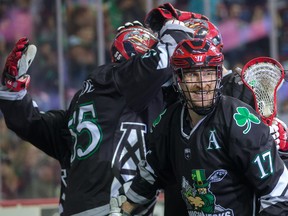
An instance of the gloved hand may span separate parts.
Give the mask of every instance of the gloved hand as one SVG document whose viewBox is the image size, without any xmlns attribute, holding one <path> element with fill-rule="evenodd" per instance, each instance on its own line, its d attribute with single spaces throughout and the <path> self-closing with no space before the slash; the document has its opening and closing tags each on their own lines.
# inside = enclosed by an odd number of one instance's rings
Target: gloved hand
<svg viewBox="0 0 288 216">
<path fill-rule="evenodd" d="M 204 15 L 187 11 L 182 11 L 175 8 L 173 6 L 171 3 L 167 3 L 163 4 L 163 7 L 172 13 L 174 17 L 180 21 L 184 21 L 192 18 L 195 19 L 200 19 L 209 21 L 209 18 Z"/>
<path fill-rule="evenodd" d="M 193 29 L 192 29 L 188 27 L 181 21 L 174 19 L 172 19 L 165 22 L 159 33 L 160 42 L 164 44 L 165 49 L 167 50 L 168 56 L 170 58 L 179 42 L 185 39 L 189 39 L 193 38 Z"/>
<path fill-rule="evenodd" d="M 242 68 L 237 67 L 233 70 L 234 78 L 235 76 L 234 82 L 238 84 L 238 85 L 242 85 L 243 83 L 242 78 L 241 80 L 241 76 Z"/>
<path fill-rule="evenodd" d="M 121 209 L 122 204 L 127 201 L 127 200 L 126 196 L 122 195 L 117 196 L 119 197 L 112 197 L 110 201 L 110 209 L 109 216 L 132 216 L 129 213 L 125 212 Z"/>
<path fill-rule="evenodd" d="M 145 18 L 144 23 L 154 31 L 159 31 L 162 27 L 165 22 L 166 21 L 174 18 L 180 21 L 184 21 L 192 18 L 199 19 L 209 20 L 207 17 L 201 14 L 190 12 L 185 11 L 181 11 L 173 7 L 173 5 L 169 3 L 164 3 L 166 4 L 161 5 L 158 7 L 153 9 L 147 14 Z"/>
<path fill-rule="evenodd" d="M 276 146 L 278 150 L 283 151 L 288 151 L 287 133 L 287 127 L 285 123 L 279 119 L 278 118 L 274 118 L 270 127 L 270 133 L 274 139 L 276 143 L 277 146 Z"/>
<path fill-rule="evenodd" d="M 35 45 L 29 45 L 29 40 L 26 38 L 21 38 L 15 45 L 13 49 L 10 53 L 6 60 L 6 61 L 2 75 L 2 80 L 1 78 L 2 85 L 6 86 L 9 90 L 16 92 L 20 91 L 27 88 L 29 86 L 30 80 L 30 76 L 26 74 L 28 69 L 35 57 L 37 49 Z"/>
<path fill-rule="evenodd" d="M 117 28 L 117 33 L 118 33 L 127 28 L 134 26 L 142 26 L 144 25 L 140 22 L 136 20 L 132 22 L 126 22 L 124 25 Z"/>
</svg>

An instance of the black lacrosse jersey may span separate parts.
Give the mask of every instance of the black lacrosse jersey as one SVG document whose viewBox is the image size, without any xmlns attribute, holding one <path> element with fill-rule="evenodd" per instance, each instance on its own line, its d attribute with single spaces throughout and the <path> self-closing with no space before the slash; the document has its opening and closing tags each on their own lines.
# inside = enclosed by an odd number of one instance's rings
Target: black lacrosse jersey
<svg viewBox="0 0 288 216">
<path fill-rule="evenodd" d="M 62 168 L 62 193 L 60 199 L 60 209 L 61 215 L 75 215 L 79 216 L 94 215 L 100 216 L 108 215 L 110 210 L 109 203 L 111 198 L 123 193 L 129 186 L 128 182 L 135 176 L 138 162 L 145 159 L 146 152 L 144 136 L 148 132 L 148 128 L 163 109 L 163 97 L 160 86 L 171 77 L 171 69 L 159 69 L 160 58 L 154 49 L 142 56 L 135 56 L 129 61 L 119 64 L 113 63 L 101 66 L 84 81 L 83 87 L 74 97 L 67 111 L 51 111 L 42 113 L 34 106 L 31 98 L 25 91 L 17 93 L 5 92 L 0 92 L 0 107 L 3 113 L 8 127 L 20 136 L 59 161 Z M 138 211 L 138 215 L 151 215 L 155 200 Z"/>
<path fill-rule="evenodd" d="M 86 208 L 93 215 L 106 215 L 109 211 L 109 202 L 111 197 L 115 197 L 127 190 L 130 184 L 123 184 L 130 181 L 137 174 L 137 165 L 139 161 L 145 158 L 146 152 L 144 136 L 147 134 L 149 125 L 151 126 L 153 121 L 163 109 L 163 98 L 161 90 L 161 86 L 171 75 L 170 69 L 156 70 L 158 64 L 159 58 L 149 58 L 147 53 L 144 57 L 138 56 L 131 61 L 128 61 L 123 64 L 112 64 L 101 67 L 86 80 L 82 89 L 73 99 L 70 107 L 68 113 L 69 118 L 68 127 L 73 138 L 71 152 L 71 166 L 67 186 L 67 190 L 65 203 L 66 209 L 72 209 L 73 211 L 68 211 L 68 215 L 75 212 L 81 212 Z M 137 215 L 149 215 L 153 209 L 151 208 L 146 212 Z M 84 206 L 84 208 L 78 205 L 80 199 Z M 150 55 L 155 55 L 154 51 L 150 51 Z M 79 187 L 80 191 L 74 189 Z"/>
<path fill-rule="evenodd" d="M 260 118 L 251 107 L 239 100 L 228 96 L 223 96 L 215 110 L 206 116 L 196 125 L 191 129 L 187 121 L 187 108 L 180 102 L 172 105 L 160 115 L 154 123 L 147 140 L 147 161 L 140 164 L 143 173 L 135 178 L 127 195 L 130 201 L 138 203 L 144 203 L 155 195 L 155 191 L 159 188 L 164 188 L 168 185 L 173 185 L 177 184 L 189 215 L 219 216 L 224 215 L 243 216 L 254 215 L 256 198 L 259 197 L 260 210 L 267 215 L 288 215 L 288 172 L 276 149 L 274 141 L 269 132 L 269 127 L 262 123 Z"/>
<path fill-rule="evenodd" d="M 254 109 L 255 105 L 254 98 L 250 90 L 241 82 L 241 78 L 236 72 L 230 71 L 229 73 L 222 78 L 221 82 L 222 86 L 221 90 L 222 94 L 229 96 L 235 97 L 253 107 Z M 184 216 L 188 216 L 188 214 L 185 208 L 185 203 L 184 203 L 182 198 L 181 197 L 180 191 L 177 185 L 170 185 L 165 188 L 165 203 L 164 201 L 165 209 L 165 216 L 172 216 L 177 215 Z"/>
</svg>

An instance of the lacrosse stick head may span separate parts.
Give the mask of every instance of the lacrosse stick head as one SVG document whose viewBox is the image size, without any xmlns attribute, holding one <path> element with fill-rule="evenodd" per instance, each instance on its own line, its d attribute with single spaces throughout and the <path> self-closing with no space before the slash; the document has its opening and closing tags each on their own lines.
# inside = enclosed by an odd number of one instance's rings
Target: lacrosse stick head
<svg viewBox="0 0 288 216">
<path fill-rule="evenodd" d="M 277 99 L 276 97 L 277 91 L 284 79 L 284 68 L 279 62 L 272 58 L 268 57 L 260 57 L 250 60 L 243 68 L 241 74 L 241 78 L 245 86 L 249 88 L 253 94 L 255 103 L 255 108 L 256 112 L 260 115 L 264 123 L 270 126 L 274 117 L 276 116 L 277 112 Z"/>
</svg>

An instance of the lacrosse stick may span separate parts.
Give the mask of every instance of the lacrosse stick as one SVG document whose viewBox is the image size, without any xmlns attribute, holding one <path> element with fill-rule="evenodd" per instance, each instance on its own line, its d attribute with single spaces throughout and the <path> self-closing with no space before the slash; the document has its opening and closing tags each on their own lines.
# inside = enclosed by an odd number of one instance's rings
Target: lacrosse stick
<svg viewBox="0 0 288 216">
<path fill-rule="evenodd" d="M 279 62 L 272 58 L 266 57 L 259 57 L 251 60 L 242 68 L 241 78 L 245 86 L 249 88 L 253 94 L 255 103 L 255 109 L 257 113 L 261 116 L 263 122 L 271 127 L 273 119 L 277 114 L 277 100 L 276 95 L 278 89 L 282 83 L 284 78 L 284 68 Z"/>
</svg>

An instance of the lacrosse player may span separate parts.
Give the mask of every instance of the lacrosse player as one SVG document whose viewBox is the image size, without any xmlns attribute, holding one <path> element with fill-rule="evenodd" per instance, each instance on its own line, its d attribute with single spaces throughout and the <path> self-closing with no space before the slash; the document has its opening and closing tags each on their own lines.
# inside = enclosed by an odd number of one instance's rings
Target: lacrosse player
<svg viewBox="0 0 288 216">
<path fill-rule="evenodd" d="M 222 52 L 223 44 L 222 37 L 217 27 L 206 18 L 197 18 L 189 16 L 189 12 L 176 10 L 170 3 L 166 3 L 151 11 L 146 18 L 146 23 L 153 31 L 157 31 L 160 27 L 161 21 L 166 17 L 172 16 L 184 22 L 185 25 L 193 30 L 193 38 L 205 38 L 209 40 Z M 227 70 L 223 65 L 222 93 L 239 99 L 255 108 L 254 98 L 251 92 L 241 81 L 241 69 L 236 68 L 235 71 Z M 164 196 L 165 216 L 170 216 L 179 215 L 184 216 L 189 214 L 185 210 L 185 205 L 178 190 L 177 185 L 169 185 L 164 188 L 165 190 Z M 287 130 L 285 124 L 276 117 L 272 124 L 270 127 L 270 132 L 275 140 L 278 151 L 285 163 L 288 162 L 285 156 L 287 154 L 284 149 L 288 147 L 286 138 Z M 170 87 L 164 87 L 165 99 L 168 105 L 178 100 L 178 94 Z M 158 12 L 158 16 L 154 15 Z"/>
<path fill-rule="evenodd" d="M 175 83 L 183 99 L 164 110 L 154 122 L 146 141 L 147 149 L 146 161 L 141 161 L 139 165 L 140 172 L 134 179 L 130 188 L 127 193 L 128 202 L 122 203 L 123 215 L 129 215 L 137 204 L 144 204 L 154 196 L 157 189 L 165 187 L 176 182 L 179 187 L 189 215 L 277 215 L 288 215 L 288 171 L 278 153 L 268 126 L 262 123 L 259 115 L 247 104 L 235 98 L 221 94 L 221 84 L 223 55 L 210 41 L 199 39 L 183 40 L 176 48 L 171 58 L 171 64 L 174 69 Z M 259 199 L 260 207 L 255 213 L 255 193 Z M 118 201 L 124 201 L 126 197 L 120 197 Z"/>
<path fill-rule="evenodd" d="M 30 79 L 27 71 L 36 53 L 35 46 L 30 45 L 27 38 L 20 39 L 8 57 L 2 75 L 2 85 L 0 93 L 0 108 L 3 113 L 7 126 L 18 135 L 57 160 L 61 163 L 62 180 L 59 211 L 61 215 L 73 215 L 82 216 L 90 215 L 105 216 L 110 212 L 110 198 L 125 192 L 136 173 L 138 161 L 145 159 L 146 150 L 144 140 L 144 136 L 154 120 L 163 109 L 164 104 L 161 89 L 161 85 L 171 78 L 172 74 L 168 67 L 169 59 L 179 41 L 190 37 L 191 30 L 181 22 L 171 19 L 163 20 L 162 27 L 159 33 L 160 43 L 152 33 L 138 22 L 128 23 L 119 29 L 111 48 L 112 63 L 100 66 L 83 82 L 83 86 L 73 98 L 67 111 L 56 111 L 40 112 L 27 91 Z M 153 198 L 150 202 L 137 210 L 137 215 L 151 215 L 157 197 Z"/>
</svg>

